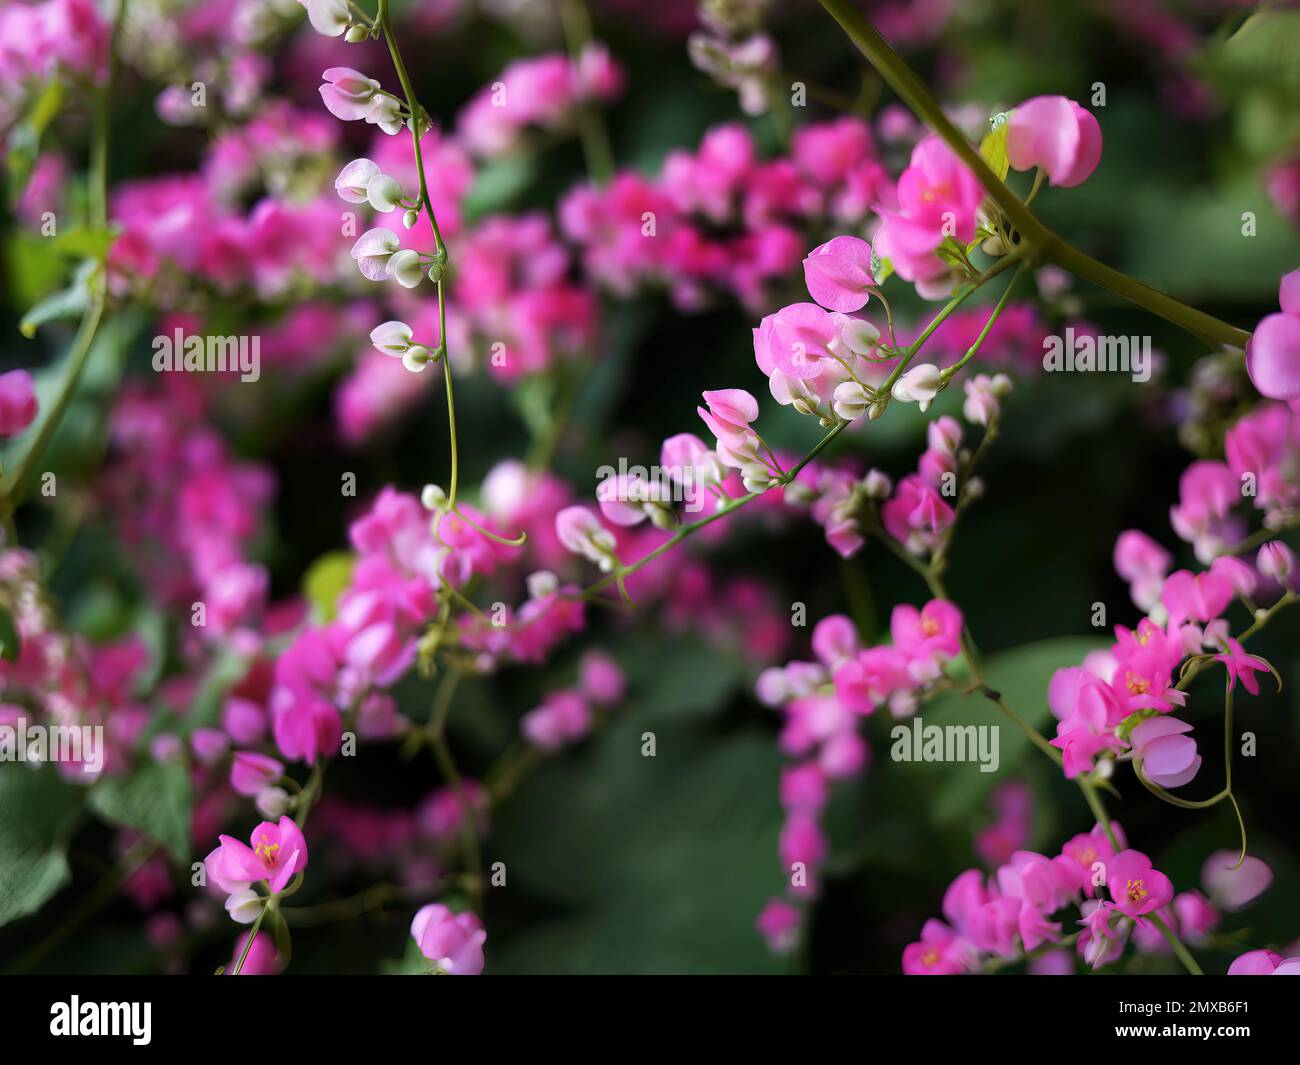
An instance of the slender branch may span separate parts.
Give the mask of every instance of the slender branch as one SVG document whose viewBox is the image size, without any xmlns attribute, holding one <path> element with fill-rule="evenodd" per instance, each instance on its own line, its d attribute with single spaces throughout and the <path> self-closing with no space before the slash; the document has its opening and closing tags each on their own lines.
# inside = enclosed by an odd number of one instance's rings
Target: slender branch
<svg viewBox="0 0 1300 1065">
<path fill-rule="evenodd" d="M 1251 334 L 1196 309 L 1085 254 L 1046 227 L 990 168 L 962 133 L 950 121 L 922 81 L 849 0 L 819 0 L 904 103 L 952 149 L 962 163 L 967 166 L 1030 247 L 1035 258 L 1054 263 L 1198 335 L 1220 344 L 1243 349 Z"/>
</svg>

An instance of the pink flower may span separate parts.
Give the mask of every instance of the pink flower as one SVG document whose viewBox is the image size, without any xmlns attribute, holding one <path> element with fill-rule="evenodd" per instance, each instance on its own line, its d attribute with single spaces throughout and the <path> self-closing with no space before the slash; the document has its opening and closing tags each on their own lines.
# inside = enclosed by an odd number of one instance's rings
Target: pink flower
<svg viewBox="0 0 1300 1065">
<path fill-rule="evenodd" d="M 1281 312 L 1266 316 L 1257 326 L 1246 350 L 1247 371 L 1256 389 L 1266 397 L 1289 402 L 1300 398 L 1300 269 L 1289 273 L 1282 278 L 1279 293 Z"/>
<path fill-rule="evenodd" d="M 929 134 L 913 150 L 910 164 L 900 177 L 898 184 L 898 211 L 876 208 L 883 222 L 875 238 L 875 249 L 878 255 L 889 260 L 900 277 L 917 283 L 922 295 L 937 294 L 936 281 L 948 273 L 948 268 L 934 252 L 948 235 L 964 245 L 974 238 L 977 211 L 984 197 L 984 190 L 976 178 L 939 137 Z"/>
<path fill-rule="evenodd" d="M 411 933 L 422 955 L 448 975 L 480 975 L 484 967 L 483 945 L 486 939 L 486 933 L 479 918 L 471 912 L 454 914 L 443 904 L 430 904 L 421 908 L 412 920 Z"/>
<path fill-rule="evenodd" d="M 38 410 L 38 405 L 33 378 L 27 370 L 15 369 L 0 375 L 0 438 L 10 438 L 24 431 L 34 419 Z"/>
<path fill-rule="evenodd" d="M 1163 604 L 1168 612 L 1170 625 L 1177 626 L 1187 621 L 1211 621 L 1220 616 L 1232 601 L 1234 594 L 1232 584 L 1225 577 L 1208 572 L 1194 574 L 1186 570 L 1179 570 L 1169 576 L 1165 582 L 1161 598 Z"/>
<path fill-rule="evenodd" d="M 523 716 L 521 728 L 526 738 L 537 747 L 545 751 L 554 751 L 583 737 L 590 729 L 592 722 L 590 707 L 580 695 L 571 691 L 559 691 L 546 696 L 541 705 Z"/>
<path fill-rule="evenodd" d="M 611 657 L 598 650 L 585 652 L 579 664 L 579 688 L 584 696 L 600 706 L 614 706 L 622 701 L 626 687 L 626 678 L 621 668 Z"/>
<path fill-rule="evenodd" d="M 813 249 L 803 261 L 804 275 L 809 292 L 817 303 L 832 311 L 853 312 L 865 306 L 869 299 L 868 289 L 874 284 L 871 269 L 871 245 L 860 238 L 845 235 L 837 237 Z"/>
<path fill-rule="evenodd" d="M 324 83 L 318 88 L 326 108 L 336 117 L 345 121 L 365 119 L 369 116 L 374 106 L 377 92 L 380 88 L 380 83 L 353 69 L 345 67 L 330 67 L 323 72 Z"/>
<path fill-rule="evenodd" d="M 1141 759 L 1144 774 L 1154 783 L 1167 789 L 1182 786 L 1194 778 L 1202 763 L 1195 741 L 1185 734 L 1192 732 L 1192 726 L 1188 723 L 1169 716 L 1160 716 L 1143 720 L 1130 733 L 1134 759 Z"/>
<path fill-rule="evenodd" d="M 831 615 L 818 622 L 812 633 L 812 647 L 817 657 L 832 672 L 859 652 L 860 644 L 856 627 L 851 619 L 844 615 Z"/>
<path fill-rule="evenodd" d="M 1115 906 L 1128 916 L 1138 919 L 1169 904 L 1173 897 L 1172 884 L 1166 876 L 1153 868 L 1149 858 L 1137 851 L 1130 849 L 1116 854 L 1107 864 L 1107 887 Z"/>
<path fill-rule="evenodd" d="M 801 921 L 799 909 L 783 899 L 776 898 L 768 901 L 756 921 L 756 927 L 766 940 L 770 951 L 776 954 L 789 953 L 796 945 Z"/>
<path fill-rule="evenodd" d="M 1241 644 L 1234 638 L 1228 637 L 1226 642 L 1228 648 L 1226 652 L 1214 656 L 1215 660 L 1224 664 L 1229 676 L 1229 690 L 1232 690 L 1239 679 L 1250 694 L 1259 695 L 1259 684 L 1253 674 L 1257 672 L 1271 672 L 1268 663 L 1260 657 L 1247 654 Z"/>
<path fill-rule="evenodd" d="M 1227 911 L 1240 910 L 1265 892 L 1273 882 L 1273 873 L 1268 864 L 1258 858 L 1249 855 L 1238 865 L 1239 854 L 1235 851 L 1223 850 L 1215 852 L 1208 857 L 1202 868 L 1202 882 L 1213 901 Z"/>
<path fill-rule="evenodd" d="M 1074 187 L 1086 180 L 1096 168 L 1102 152 L 1102 134 L 1096 118 L 1076 102 L 1060 96 L 1039 96 L 1021 103 L 1009 116 L 1006 147 L 1010 164 L 1016 171 L 1042 167 L 1052 186 Z"/>
<path fill-rule="evenodd" d="M 254 829 L 250 838 L 252 848 L 227 835 L 220 835 L 220 844 L 205 860 L 205 868 L 210 879 L 229 894 L 248 889 L 257 882 L 265 881 L 273 894 L 281 891 L 297 873 L 306 868 L 308 857 L 306 841 L 296 823 L 287 816 L 281 816 L 279 823 L 263 822 Z"/>
<path fill-rule="evenodd" d="M 1256 567 L 1261 575 L 1287 587 L 1296 568 L 1296 562 L 1294 554 L 1288 546 L 1280 541 L 1271 541 L 1261 546 L 1256 558 Z"/>
<path fill-rule="evenodd" d="M 274 758 L 254 752 L 244 751 L 235 754 L 232 762 L 230 778 L 231 786 L 238 794 L 253 797 L 265 787 L 280 779 L 284 772 L 284 765 Z"/>
<path fill-rule="evenodd" d="M 1273 975 L 1280 966 L 1288 962 L 1283 956 L 1271 950 L 1261 949 L 1248 952 L 1235 959 L 1231 964 L 1226 975 Z M 1294 963 L 1295 959 L 1288 960 Z"/>
<path fill-rule="evenodd" d="M 923 925 L 920 942 L 909 944 L 903 951 L 902 968 L 905 975 L 958 975 L 967 970 L 967 961 L 972 952 L 970 944 L 943 922 L 932 919 Z"/>
<path fill-rule="evenodd" d="M 960 609 L 950 601 L 937 599 L 929 602 L 919 611 L 909 604 L 901 604 L 895 607 L 891 615 L 890 629 L 895 648 L 908 660 L 908 669 L 912 676 L 919 681 L 935 679 L 939 674 L 942 663 L 959 653 L 963 621 Z"/>
<path fill-rule="evenodd" d="M 1133 601 L 1141 610 L 1149 610 L 1159 601 L 1161 588 L 1174 558 L 1169 552 L 1144 533 L 1137 530 L 1127 530 L 1118 536 L 1113 555 L 1113 561 L 1117 573 L 1130 584 Z"/>
<path fill-rule="evenodd" d="M 239 967 L 238 976 L 250 976 L 276 975 L 280 968 L 280 963 L 271 935 L 259 931 L 244 956 L 250 932 L 238 937 L 230 962 L 225 966 L 224 975 L 236 975 L 236 968 Z M 244 963 L 240 967 L 241 957 Z"/>
</svg>

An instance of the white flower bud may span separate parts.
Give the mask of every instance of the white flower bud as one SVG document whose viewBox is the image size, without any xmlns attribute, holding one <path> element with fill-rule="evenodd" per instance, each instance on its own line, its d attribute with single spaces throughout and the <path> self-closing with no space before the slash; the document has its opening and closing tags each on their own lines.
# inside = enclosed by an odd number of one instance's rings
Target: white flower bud
<svg viewBox="0 0 1300 1065">
<path fill-rule="evenodd" d="M 278 820 L 289 808 L 290 798 L 286 790 L 278 786 L 272 786 L 264 787 L 256 796 L 255 805 L 261 815 L 269 820 Z"/>
<path fill-rule="evenodd" d="M 403 216 L 403 227 L 409 230 L 417 223 L 420 214 L 414 209 L 408 209 Z"/>
<path fill-rule="evenodd" d="M 251 924 L 262 911 L 264 903 L 262 897 L 249 888 L 230 894 L 225 903 L 225 907 L 232 920 L 240 924 Z"/>
<path fill-rule="evenodd" d="M 863 386 L 855 381 L 844 381 L 835 388 L 833 395 L 832 409 L 839 418 L 845 421 L 853 421 L 865 414 L 872 401 Z"/>
<path fill-rule="evenodd" d="M 428 511 L 433 512 L 444 510 L 447 503 L 447 495 L 440 486 L 433 484 L 427 484 L 423 487 L 420 498 L 422 506 Z"/>
<path fill-rule="evenodd" d="M 944 384 L 942 372 L 934 364 L 922 363 L 906 371 L 895 383 L 892 390 L 893 397 L 903 402 L 917 402 L 922 412 L 926 411 Z"/>
<path fill-rule="evenodd" d="M 404 287 L 413 288 L 418 286 L 424 275 L 419 253 L 411 249 L 403 249 L 394 253 L 388 260 L 386 268 L 386 275 L 394 279 Z"/>
<path fill-rule="evenodd" d="M 404 193 L 399 183 L 389 175 L 380 173 L 371 178 L 366 189 L 367 199 L 372 207 L 380 213 L 386 213 L 395 209 L 402 198 Z"/>
<path fill-rule="evenodd" d="M 541 570 L 528 575 L 526 579 L 526 585 L 529 598 L 533 600 L 542 599 L 558 591 L 559 585 L 558 577 L 552 572 L 548 570 Z"/>
</svg>

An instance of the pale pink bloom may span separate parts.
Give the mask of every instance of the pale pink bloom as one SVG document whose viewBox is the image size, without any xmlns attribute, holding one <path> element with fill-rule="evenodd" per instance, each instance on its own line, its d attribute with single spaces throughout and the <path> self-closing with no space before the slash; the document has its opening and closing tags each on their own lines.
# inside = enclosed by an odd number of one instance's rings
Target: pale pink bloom
<svg viewBox="0 0 1300 1065">
<path fill-rule="evenodd" d="M 318 88 L 326 108 L 336 117 L 346 121 L 368 119 L 374 109 L 381 83 L 351 68 L 343 67 L 330 67 L 323 72 L 324 83 Z"/>
<path fill-rule="evenodd" d="M 801 921 L 800 911 L 784 899 L 775 898 L 768 901 L 756 921 L 756 927 L 766 940 L 769 950 L 777 954 L 789 953 L 796 945 Z"/>
<path fill-rule="evenodd" d="M 1143 610 L 1151 610 L 1160 600 L 1160 593 L 1173 558 L 1169 552 L 1143 532 L 1136 530 L 1125 530 L 1117 539 L 1113 554 L 1113 561 L 1117 573 L 1129 583 L 1134 604 Z"/>
<path fill-rule="evenodd" d="M 1181 787 L 1194 778 L 1202 763 L 1195 740 L 1186 734 L 1192 732 L 1192 726 L 1187 722 L 1168 716 L 1159 716 L 1141 721 L 1130 733 L 1133 757 L 1142 760 L 1144 775 L 1154 783 L 1165 788 Z"/>
<path fill-rule="evenodd" d="M 1049 183 L 1054 186 L 1071 187 L 1079 185 L 1091 175 L 1100 160 L 1102 148 L 1102 134 L 1096 118 L 1076 102 L 1060 96 L 1042 96 L 1029 99 L 1017 107 L 1009 116 L 1006 146 L 1010 165 L 1018 171 L 1040 167 L 1046 172 Z"/>
<path fill-rule="evenodd" d="M 356 204 L 366 203 L 367 197 L 367 190 L 371 181 L 381 174 L 379 166 L 368 158 L 358 158 L 348 163 L 339 173 L 334 183 L 336 190 L 341 198 L 348 202 Z"/>
<path fill-rule="evenodd" d="M 1259 949 L 1242 954 L 1232 962 L 1226 975 L 1273 975 L 1279 967 L 1290 961 L 1274 951 L 1265 949 Z"/>
<path fill-rule="evenodd" d="M 15 369 L 0 375 L 0 439 L 13 437 L 24 431 L 34 419 L 39 408 L 32 376 L 26 369 Z"/>
<path fill-rule="evenodd" d="M 801 810 L 815 813 L 825 805 L 828 797 L 827 777 L 816 763 L 803 763 L 784 767 L 781 772 L 779 792 L 782 806 L 787 811 Z"/>
<path fill-rule="evenodd" d="M 400 250 L 400 243 L 395 233 L 388 228 L 378 227 L 367 231 L 355 242 L 350 253 L 363 276 L 372 281 L 384 281 L 388 275 L 389 260 Z"/>
<path fill-rule="evenodd" d="M 1271 541 L 1261 546 L 1256 559 L 1256 567 L 1260 574 L 1284 586 L 1288 586 L 1296 569 L 1295 555 L 1286 544 L 1280 541 Z"/>
<path fill-rule="evenodd" d="M 1177 929 L 1181 937 L 1194 944 L 1202 944 L 1206 942 L 1209 933 L 1219 926 L 1220 918 L 1219 911 L 1199 892 L 1194 890 L 1177 894 L 1173 901 L 1172 906 L 1177 922 Z"/>
<path fill-rule="evenodd" d="M 525 737 L 533 744 L 544 751 L 553 752 L 584 737 L 592 726 L 591 709 L 581 695 L 572 691 L 558 691 L 546 696 L 540 706 L 524 715 L 521 721 L 521 729 Z"/>
<path fill-rule="evenodd" d="M 1240 910 L 1264 893 L 1272 884 L 1273 874 L 1269 865 L 1259 858 L 1249 855 L 1238 865 L 1239 855 L 1238 851 L 1220 850 L 1210 855 L 1203 866 L 1201 875 L 1202 883 L 1215 904 L 1230 912 Z"/>
<path fill-rule="evenodd" d="M 857 654 L 861 647 L 856 627 L 851 619 L 845 615 L 831 615 L 819 621 L 813 630 L 811 642 L 814 653 L 827 669 L 833 671 Z"/>
<path fill-rule="evenodd" d="M 328 37 L 337 37 L 342 35 L 347 29 L 351 20 L 351 13 L 348 0 L 304 0 L 310 24 L 318 33 Z"/>
<path fill-rule="evenodd" d="M 595 563 L 605 572 L 612 570 L 614 562 L 613 553 L 617 545 L 616 539 L 601 523 L 594 513 L 585 506 L 576 505 L 565 508 L 555 515 L 555 525 L 557 536 L 566 550 L 584 557 Z"/>
<path fill-rule="evenodd" d="M 872 252 L 869 242 L 853 236 L 838 236 L 813 249 L 803 261 L 804 275 L 809 292 L 817 303 L 832 311 L 853 312 L 861 309 L 869 300 L 869 289 L 874 283 L 871 267 Z"/>
<path fill-rule="evenodd" d="M 614 706 L 622 701 L 626 687 L 626 677 L 614 658 L 598 650 L 590 650 L 583 655 L 579 664 L 579 688 L 586 697 L 599 706 Z"/>
<path fill-rule="evenodd" d="M 479 918 L 471 912 L 454 914 L 443 904 L 430 904 L 421 908 L 412 920 L 411 933 L 422 955 L 448 975 L 480 975 L 484 967 L 483 945 L 486 939 L 486 933 Z"/>
</svg>

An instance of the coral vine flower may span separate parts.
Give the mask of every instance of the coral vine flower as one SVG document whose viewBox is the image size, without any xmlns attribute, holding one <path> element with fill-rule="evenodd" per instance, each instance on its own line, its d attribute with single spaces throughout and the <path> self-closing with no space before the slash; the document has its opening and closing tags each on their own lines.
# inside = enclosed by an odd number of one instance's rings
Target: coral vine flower
<svg viewBox="0 0 1300 1065">
<path fill-rule="evenodd" d="M 1150 859 L 1140 852 L 1130 849 L 1116 854 L 1107 864 L 1107 887 L 1115 906 L 1125 914 L 1139 921 L 1145 915 L 1161 909 L 1173 900 L 1173 886 L 1166 876 L 1153 868 Z"/>
<path fill-rule="evenodd" d="M 1226 640 L 1228 651 L 1215 656 L 1215 660 L 1224 664 L 1229 676 L 1229 690 L 1234 688 L 1239 679 L 1250 694 L 1258 695 L 1260 690 L 1258 681 L 1253 674 L 1257 672 L 1271 672 L 1270 666 L 1264 659 L 1248 654 L 1236 639 L 1230 637 Z"/>
<path fill-rule="evenodd" d="M 15 369 L 0 375 L 0 439 L 12 437 L 24 431 L 37 415 L 38 404 L 32 375 L 25 369 Z"/>
<path fill-rule="evenodd" d="M 229 894 L 247 890 L 255 883 L 265 881 L 273 894 L 281 891 L 295 875 L 307 867 L 308 853 L 305 838 L 295 822 L 287 816 L 281 816 L 279 823 L 263 822 L 254 829 L 250 838 L 251 847 L 227 835 L 220 835 L 220 844 L 205 860 L 206 873 L 217 885 Z"/>
<path fill-rule="evenodd" d="M 1130 735 L 1134 758 L 1142 760 L 1144 775 L 1154 783 L 1166 788 L 1180 787 L 1194 778 L 1202 763 L 1195 741 L 1187 734 L 1193 730 L 1189 723 L 1167 716 L 1145 719 L 1133 729 Z"/>
<path fill-rule="evenodd" d="M 1102 134 L 1096 118 L 1076 102 L 1061 96 L 1039 96 L 1021 103 L 1009 116 L 1006 147 L 1010 164 L 1016 171 L 1042 167 L 1052 186 L 1074 187 L 1086 180 L 1096 168 L 1102 152 Z"/>
<path fill-rule="evenodd" d="M 868 289 L 874 284 L 871 267 L 872 250 L 869 242 L 853 236 L 838 236 L 812 250 L 803 261 L 804 276 L 809 292 L 817 303 L 831 311 L 854 312 L 865 306 L 869 299 Z"/>
<path fill-rule="evenodd" d="M 1256 389 L 1266 397 L 1290 402 L 1300 399 L 1300 270 L 1295 270 L 1282 277 L 1279 290 L 1280 313 L 1271 314 L 1261 320 L 1247 346 L 1246 361 L 1249 376 Z"/>
<path fill-rule="evenodd" d="M 411 926 L 411 933 L 422 955 L 448 975 L 480 975 L 484 967 L 483 945 L 486 939 L 486 932 L 477 916 L 469 912 L 454 914 L 443 904 L 430 904 L 423 907 L 416 913 Z"/>
</svg>

